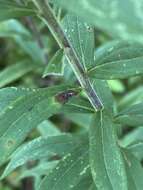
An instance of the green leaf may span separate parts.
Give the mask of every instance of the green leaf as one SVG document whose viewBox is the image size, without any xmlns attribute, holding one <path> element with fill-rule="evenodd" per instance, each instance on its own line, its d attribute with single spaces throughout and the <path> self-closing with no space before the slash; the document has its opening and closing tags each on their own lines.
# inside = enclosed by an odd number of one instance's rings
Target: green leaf
<svg viewBox="0 0 143 190">
<path fill-rule="evenodd" d="M 102 57 L 100 61 L 97 55 L 97 61 L 95 58 L 95 65 L 94 67 L 89 69 L 89 71 L 88 71 L 90 76 L 101 79 L 110 79 L 127 78 L 129 77 L 143 74 L 143 66 L 142 62 L 143 58 L 142 56 L 143 46 L 142 46 L 139 44 L 135 43 L 131 43 L 125 44 L 125 42 L 121 42 L 119 43 L 115 42 L 115 44 L 112 41 L 111 46 L 106 46 L 104 47 L 102 52 L 103 54 L 99 53 L 103 56 Z M 114 51 L 114 47 L 115 45 L 115 50 Z M 107 53 L 104 52 L 108 51 L 107 52 Z M 110 47 L 109 49 L 107 48 Z"/>
<path fill-rule="evenodd" d="M 81 127 L 83 127 L 87 129 L 89 128 L 92 118 L 92 114 L 88 113 L 65 113 L 65 115 L 69 120 L 78 125 Z"/>
<path fill-rule="evenodd" d="M 135 145 L 138 141 L 139 142 L 143 141 L 143 127 L 139 127 L 137 128 L 136 128 L 132 131 L 130 132 L 126 135 L 120 140 L 120 144 L 124 147 L 128 147 L 130 145 L 134 145 L 135 142 Z"/>
<path fill-rule="evenodd" d="M 129 107 L 123 110 L 115 117 L 115 121 L 122 124 L 126 125 L 135 126 L 139 126 L 143 125 L 143 103 L 138 103 L 140 104 L 136 104 Z"/>
<path fill-rule="evenodd" d="M 23 61 L 20 62 L 9 66 L 5 69 L 0 72 L 0 88 L 3 87 L 8 84 L 11 83 L 20 78 L 24 75 L 30 72 L 31 71 L 36 69 L 40 67 L 36 64 L 32 63 L 27 60 Z"/>
<path fill-rule="evenodd" d="M 116 93 L 123 93 L 125 91 L 125 87 L 123 83 L 119 80 L 109 80 L 107 81 L 109 86 L 109 87 L 111 90 L 112 91 Z"/>
<path fill-rule="evenodd" d="M 132 42 L 120 40 L 114 40 L 112 41 L 106 42 L 106 43 L 98 47 L 95 52 L 94 64 L 97 65 L 99 65 L 107 62 L 111 62 L 112 60 L 116 61 L 121 59 L 122 58 L 118 56 L 118 53 L 124 48 L 128 47 L 132 44 L 133 45 L 134 43 Z M 123 55 L 122 56 L 123 58 Z"/>
<path fill-rule="evenodd" d="M 23 171 L 22 172 L 22 173 L 19 178 L 20 180 L 24 178 L 31 177 L 39 178 L 44 175 L 45 175 L 49 172 L 57 165 L 58 161 L 53 161 L 49 162 L 43 161 L 43 162 L 41 161 L 38 165 L 31 169 L 27 169 Z"/>
<path fill-rule="evenodd" d="M 12 37 L 12 38 L 16 36 L 24 36 L 22 37 L 32 39 L 32 37 L 30 33 L 19 21 L 14 19 L 11 19 L 6 21 L 0 22 L 0 37 L 4 38 L 5 37 Z"/>
<path fill-rule="evenodd" d="M 11 0 L 12 1 L 8 0 L 0 0 L 0 21 L 7 20 L 7 19 L 21 17 L 31 15 L 35 15 L 35 11 L 31 8 L 29 6 L 19 5 L 15 1 Z"/>
<path fill-rule="evenodd" d="M 76 113 L 87 112 L 87 108 L 86 110 L 85 107 L 81 107 L 80 103 L 74 104 L 70 104 L 70 101 L 64 104 L 62 102 L 58 102 L 57 97 L 60 93 L 67 92 L 70 88 L 67 86 L 56 86 L 43 89 L 21 89 L 22 93 L 18 92 L 20 96 L 14 95 L 17 93 L 17 89 L 13 89 L 9 88 L 0 90 L 0 96 L 4 97 L 4 103 L 1 104 L 3 108 L 0 112 L 0 153 L 1 157 L 0 164 L 2 164 L 8 159 L 12 152 L 16 149 L 29 133 L 32 129 L 36 127 L 43 121 L 47 119 L 54 114 L 61 112 L 61 113 L 68 112 L 72 112 Z M 6 98 L 8 92 L 12 91 L 12 97 L 9 98 L 10 94 L 8 94 L 8 98 Z M 88 111 L 89 113 L 89 108 Z"/>
<path fill-rule="evenodd" d="M 74 149 L 77 145 L 78 144 L 80 144 L 84 142 L 86 138 L 86 135 L 80 135 L 76 136 L 68 135 L 64 134 L 66 135 L 52 136 L 46 137 L 44 138 L 40 137 L 29 142 L 19 147 L 11 156 L 11 160 L 7 167 L 6 168 L 2 176 L 2 178 L 4 178 L 14 170 L 18 167 L 28 162 L 29 161 L 36 160 L 38 159 L 39 160 L 44 158 L 48 160 L 49 159 L 53 156 L 57 155 L 57 156 L 61 158 L 62 157 L 70 151 Z"/>
<path fill-rule="evenodd" d="M 133 153 L 136 158 L 141 161 L 143 158 L 143 139 L 142 141 L 138 141 L 133 143 L 126 147 L 126 149 Z"/>
<path fill-rule="evenodd" d="M 9 91 L 9 88 L 0 90 L 0 95 L 4 96 L 4 94 L 7 98 L 7 92 L 13 91 L 12 94 L 13 98 L 11 99 L 4 98 L 5 103 L 1 105 L 3 106 L 3 108 L 0 112 L 0 153 L 1 157 L 0 164 L 1 164 L 7 160 L 10 155 L 19 145 L 25 138 L 29 132 L 45 119 L 56 113 L 60 110 L 62 105 L 56 101 L 55 100 L 53 96 L 57 94 L 60 90 L 66 90 L 67 87 L 49 87 L 51 88 L 35 90 L 37 89 L 30 90 L 28 89 L 21 89 L 21 96 L 19 96 L 15 95 L 15 100 L 13 95 L 17 93 L 17 89 L 10 89 Z M 8 94 L 9 97 L 11 95 L 9 94 Z"/>
<path fill-rule="evenodd" d="M 129 171 L 132 180 L 135 186 L 135 189 L 138 190 L 142 190 L 143 184 L 143 179 L 142 181 L 143 175 L 143 169 L 140 162 L 133 156 L 135 155 L 132 155 L 129 151 L 125 151 L 125 157 L 128 173 Z"/>
<path fill-rule="evenodd" d="M 125 0 L 102 0 L 98 1 L 92 0 L 83 0 L 85 1 L 77 0 L 68 1 L 66 0 L 53 0 L 54 3 L 66 9 L 70 12 L 76 14 L 76 15 L 81 17 L 86 21 L 93 24 L 98 28 L 104 31 L 109 35 L 116 38 L 119 37 L 123 39 L 132 39 L 136 40 L 143 43 L 142 28 L 143 30 L 142 23 L 143 18 L 142 13 L 142 0 L 137 0 L 133 1 L 129 0 L 123 1 Z"/>
<path fill-rule="evenodd" d="M 75 96 L 77 97 L 72 97 L 69 101 L 67 105 L 65 105 L 65 110 L 63 107 L 63 111 L 66 112 L 66 106 L 68 109 L 68 111 L 71 107 L 71 111 L 72 109 L 72 108 L 76 107 L 80 109 L 79 110 L 81 109 L 82 113 L 94 113 L 94 109 L 93 108 L 87 99 L 84 98 L 79 96 Z"/>
<path fill-rule="evenodd" d="M 46 120 L 44 121 L 38 125 L 38 130 L 43 137 L 52 136 L 56 136 L 61 134 L 60 130 L 56 127 L 58 126 L 53 125 L 55 124 L 49 120 Z"/>
<path fill-rule="evenodd" d="M 96 190 L 97 189 L 94 184 L 91 173 L 89 173 L 89 174 L 82 178 L 81 181 L 72 189 L 77 190 L 81 189 L 84 190 Z"/>
<path fill-rule="evenodd" d="M 132 105 L 137 104 L 143 102 L 143 87 L 141 86 L 142 87 L 138 87 L 133 90 L 132 91 L 127 93 L 119 102 L 118 106 L 118 110 L 120 111 Z"/>
<path fill-rule="evenodd" d="M 4 22 L 0 23 L 0 37 L 4 38 L 7 37 L 11 38 L 19 45 L 22 50 L 32 58 L 35 63 L 40 63 L 39 65 L 43 62 L 44 64 L 44 53 L 43 49 L 39 47 L 36 41 L 33 41 L 33 37 L 30 33 L 19 21 L 12 19 L 11 19 L 7 21 L 2 21 Z"/>
<path fill-rule="evenodd" d="M 52 172 L 47 175 L 42 181 L 40 185 L 39 190 L 49 190 L 47 189 L 54 190 L 63 190 L 66 186 L 66 190 L 74 189 L 84 177 L 90 175 L 90 169 L 88 155 L 88 142 L 86 141 L 85 140 L 84 144 L 78 145 L 78 147 L 74 149 L 71 153 L 69 153 L 57 164 L 56 168 L 52 170 Z"/>
<path fill-rule="evenodd" d="M 61 49 L 59 50 L 58 50 L 49 62 L 44 71 L 43 76 L 44 77 L 48 76 L 49 75 L 62 76 L 64 72 L 64 64 L 62 60 L 63 56 L 63 50 Z"/>
<path fill-rule="evenodd" d="M 117 143 L 117 138 L 115 132 L 115 127 L 111 119 L 106 113 L 102 112 L 100 112 L 94 116 L 93 122 L 90 129 L 90 162 L 93 179 L 97 187 L 97 189 L 102 190 L 116 190 L 122 189 L 126 190 L 128 189 L 127 184 L 127 179 L 125 169 L 124 162 L 121 151 Z"/>
<path fill-rule="evenodd" d="M 3 101 L 0 101 L 0 115 L 4 113 L 3 112 L 10 104 L 20 97 L 24 95 L 28 95 L 31 91 L 29 89 L 23 88 L 12 87 L 8 87 L 6 88 L 0 89 L 0 99 Z"/>
<path fill-rule="evenodd" d="M 135 155 L 135 156 L 138 160 L 142 160 L 143 158 L 143 127 L 140 127 L 136 128 L 132 131 L 126 135 L 125 136 L 125 137 L 120 140 L 120 145 Z"/>
<path fill-rule="evenodd" d="M 73 15 L 66 15 L 63 20 L 63 27 L 66 34 L 72 46 L 76 52 L 80 60 L 80 61 L 85 69 L 91 67 L 89 66 L 93 65 L 94 53 L 94 34 L 93 27 L 90 25 L 82 21 L 80 18 Z"/>
<path fill-rule="evenodd" d="M 101 100 L 103 104 L 105 109 L 109 111 L 110 114 L 111 112 L 111 115 L 114 111 L 114 99 L 112 95 L 111 90 L 109 88 L 107 81 L 103 80 L 95 79 L 93 81 L 93 85 L 97 93 L 98 97 L 100 97 Z"/>
</svg>

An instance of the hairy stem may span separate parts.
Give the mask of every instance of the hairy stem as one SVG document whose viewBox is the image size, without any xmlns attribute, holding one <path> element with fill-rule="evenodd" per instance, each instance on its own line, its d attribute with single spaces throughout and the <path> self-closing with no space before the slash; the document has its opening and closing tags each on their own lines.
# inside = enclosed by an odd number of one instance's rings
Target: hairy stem
<svg viewBox="0 0 143 190">
<path fill-rule="evenodd" d="M 72 68 L 80 84 L 86 93 L 87 96 L 92 105 L 96 111 L 103 109 L 103 105 L 93 87 L 83 67 L 80 62 L 78 57 L 76 53 L 72 47 L 69 41 L 57 20 L 52 10 L 46 0 L 34 0 L 33 1 L 39 10 L 40 14 L 40 16 L 48 26 L 51 32 L 54 36 L 60 47 L 61 48 L 63 49 L 68 60 L 70 65 Z"/>
</svg>

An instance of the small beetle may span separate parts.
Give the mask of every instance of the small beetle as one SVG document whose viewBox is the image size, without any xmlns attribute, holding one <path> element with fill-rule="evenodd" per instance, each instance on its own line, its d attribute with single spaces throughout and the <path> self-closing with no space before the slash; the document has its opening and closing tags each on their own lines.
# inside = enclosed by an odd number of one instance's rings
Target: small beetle
<svg viewBox="0 0 143 190">
<path fill-rule="evenodd" d="M 62 92 L 56 95 L 55 97 L 56 101 L 58 101 L 59 103 L 66 104 L 64 103 L 68 102 L 68 100 L 72 97 L 77 95 L 79 93 L 77 91 L 69 90 L 68 91 Z"/>
</svg>

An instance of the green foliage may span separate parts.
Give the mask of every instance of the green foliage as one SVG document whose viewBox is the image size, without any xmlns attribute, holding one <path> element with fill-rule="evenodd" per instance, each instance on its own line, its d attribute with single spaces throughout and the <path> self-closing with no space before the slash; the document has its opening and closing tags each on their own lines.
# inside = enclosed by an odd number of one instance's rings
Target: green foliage
<svg viewBox="0 0 143 190">
<path fill-rule="evenodd" d="M 143 152 L 143 76 L 143 58 L 142 13 L 143 9 L 142 0 L 102 0 L 98 1 L 92 0 L 68 0 L 0 0 L 0 98 L 0 190 L 28 189 L 39 190 L 119 190 L 142 190 L 143 184 L 143 170 L 142 166 Z M 31 186 L 23 186 L 23 180 Z"/>
</svg>

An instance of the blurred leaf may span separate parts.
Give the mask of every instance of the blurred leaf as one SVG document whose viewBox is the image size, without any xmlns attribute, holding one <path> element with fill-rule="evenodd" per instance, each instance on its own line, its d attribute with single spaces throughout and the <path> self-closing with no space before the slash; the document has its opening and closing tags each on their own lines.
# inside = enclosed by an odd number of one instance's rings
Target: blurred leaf
<svg viewBox="0 0 143 190">
<path fill-rule="evenodd" d="M 125 136 L 125 137 L 120 140 L 120 145 L 125 148 L 129 151 L 134 154 L 134 155 L 138 160 L 142 160 L 143 158 L 143 127 L 140 127 L 136 128 L 132 131 L 126 135 Z"/>
<path fill-rule="evenodd" d="M 36 63 L 40 63 L 39 65 L 43 66 L 42 65 L 41 63 L 44 63 L 44 53 L 43 49 L 42 49 L 38 46 L 37 42 L 33 40 L 33 37 L 28 30 L 28 29 L 18 21 L 13 19 L 10 19 L 10 20 L 0 23 L 0 37 L 4 38 L 7 37 L 12 38 L 20 47 L 24 52 L 25 53 L 29 55 Z"/>
<path fill-rule="evenodd" d="M 30 38 L 28 39 L 32 38 L 30 33 L 19 21 L 14 19 L 11 19 L 6 21 L 0 22 L 0 37 L 8 37 L 23 36 L 25 38 Z"/>
<path fill-rule="evenodd" d="M 136 104 L 129 107 L 125 109 L 120 112 L 119 113 L 115 118 L 115 121 L 122 124 L 126 125 L 135 126 L 139 126 L 143 125 L 143 103 L 138 103 L 140 104 Z"/>
<path fill-rule="evenodd" d="M 124 109 L 128 107 L 129 106 L 133 106 L 131 105 L 137 104 L 143 102 L 143 88 L 142 86 L 137 88 L 136 88 L 126 94 L 121 100 L 122 101 L 119 101 L 118 107 L 119 111 Z"/>
<path fill-rule="evenodd" d="M 61 49 L 59 50 L 58 50 L 49 62 L 44 71 L 43 76 L 44 77 L 48 76 L 49 75 L 53 75 L 57 76 L 58 74 L 58 76 L 63 75 L 64 71 L 64 64 L 62 60 L 63 56 L 63 50 Z"/>
<path fill-rule="evenodd" d="M 90 25 L 82 21 L 80 18 L 73 15 L 66 15 L 63 20 L 63 27 L 66 34 L 72 46 L 76 52 L 80 60 L 80 61 L 85 69 L 89 67 L 93 64 L 94 52 L 94 34 L 93 27 Z"/>
<path fill-rule="evenodd" d="M 127 166 L 127 169 L 130 174 L 130 175 L 135 187 L 135 190 L 142 190 L 143 184 L 143 179 L 142 181 L 143 175 L 143 169 L 140 162 L 133 156 L 135 155 L 132 155 L 129 151 L 125 151 L 125 158 Z"/>
<path fill-rule="evenodd" d="M 143 140 L 141 141 L 142 140 L 134 142 L 126 147 L 127 151 L 128 149 L 133 155 L 134 153 L 134 155 L 137 159 L 141 161 L 143 158 Z"/>
<path fill-rule="evenodd" d="M 35 15 L 35 11 L 31 8 L 28 6 L 20 5 L 13 0 L 0 0 L 0 21 L 7 20 L 7 19 L 21 17 L 29 15 Z"/>
<path fill-rule="evenodd" d="M 46 120 L 44 121 L 38 125 L 38 130 L 43 137 L 52 136 L 56 136 L 61 134 L 60 130 L 49 120 Z"/>
<path fill-rule="evenodd" d="M 86 138 L 85 135 L 76 136 L 66 135 L 67 134 L 64 135 L 47 137 L 43 138 L 40 137 L 29 142 L 24 145 L 20 146 L 11 156 L 11 160 L 7 167 L 6 168 L 2 176 L 2 178 L 6 177 L 6 176 L 18 167 L 24 164 L 29 161 L 34 160 L 40 159 L 44 158 L 48 160 L 54 156 L 58 156 L 60 158 L 62 157 L 77 146 L 77 144 L 80 144 L 84 142 Z"/>
<path fill-rule="evenodd" d="M 107 81 L 110 89 L 112 89 L 110 90 L 116 93 L 123 93 L 125 91 L 125 87 L 121 81 L 119 80 L 110 80 L 108 81 Z"/>
<path fill-rule="evenodd" d="M 109 116 L 105 113 L 100 112 L 95 116 L 94 117 L 93 122 L 90 129 L 90 162 L 92 174 L 95 183 L 97 187 L 97 189 L 101 190 L 102 189 L 106 190 L 117 189 L 121 189 L 128 190 L 125 168 L 123 159 L 121 151 L 117 143 L 117 138 L 115 132 L 114 125 L 111 120 Z"/>
<path fill-rule="evenodd" d="M 7 67 L 4 70 L 0 71 L 0 88 L 3 87 L 8 84 L 11 83 L 20 78 L 24 75 L 30 72 L 30 71 L 37 70 L 35 69 L 39 68 L 39 66 L 27 60 L 23 61 L 22 61 L 18 63 L 11 65 Z"/>
<path fill-rule="evenodd" d="M 130 145 L 131 143 L 131 145 L 137 142 L 142 141 L 143 141 L 143 127 L 140 127 L 136 128 L 132 131 L 125 135 L 121 140 L 121 142 L 120 142 L 123 147 L 126 147 Z"/>
<path fill-rule="evenodd" d="M 54 3 L 66 9 L 70 12 L 74 13 L 76 15 L 81 17 L 86 21 L 93 24 L 98 28 L 104 31 L 111 36 L 116 38 L 116 37 L 124 39 L 132 39 L 136 40 L 143 43 L 142 28 L 143 30 L 142 23 L 143 18 L 142 13 L 142 0 L 137 0 L 133 1 L 129 0 L 123 1 L 125 0 L 102 0 L 98 1 L 92 0 L 83 0 L 85 1 L 77 0 L 68 1 L 66 0 L 53 0 Z"/>
</svg>

